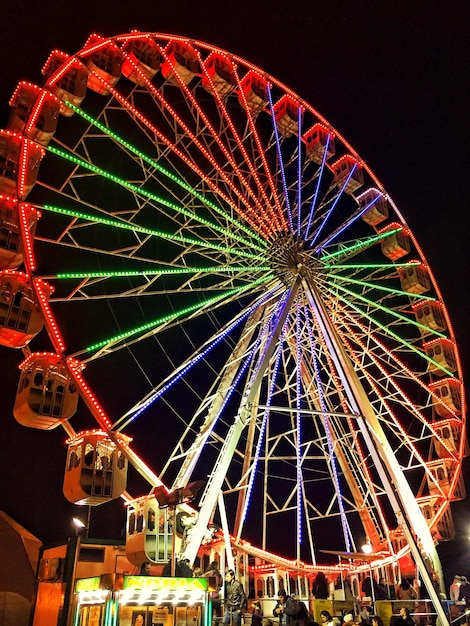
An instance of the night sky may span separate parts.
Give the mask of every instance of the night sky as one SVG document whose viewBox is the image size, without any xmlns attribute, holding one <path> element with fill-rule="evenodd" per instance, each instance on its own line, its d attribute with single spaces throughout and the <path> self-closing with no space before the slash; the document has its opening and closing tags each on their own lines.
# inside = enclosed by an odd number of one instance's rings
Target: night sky
<svg viewBox="0 0 470 626">
<path fill-rule="evenodd" d="M 6 0 L 3 4 L 0 43 L 0 124 L 5 125 L 9 99 L 19 79 L 41 82 L 40 70 L 50 51 L 56 48 L 72 53 L 82 47 L 91 32 L 109 36 L 128 32 L 133 29 L 182 35 L 216 45 L 250 61 L 285 83 L 324 115 L 366 161 L 395 201 L 422 247 L 440 287 L 454 325 L 465 373 L 470 369 L 468 236 L 470 223 L 468 138 L 470 13 L 467 1 L 404 0 L 390 1 L 240 0 L 230 2 L 207 0 L 178 2 L 85 0 L 79 3 L 35 2 Z M 64 539 L 70 532 L 69 520 L 78 509 L 65 501 L 61 493 L 65 434 L 61 429 L 51 432 L 30 431 L 17 424 L 11 415 L 21 355 L 0 346 L 0 362 L 3 375 L 0 450 L 0 507 L 45 543 Z M 464 502 L 452 506 L 459 539 L 440 548 L 444 567 L 458 568 L 458 573 L 470 575 L 470 558 L 466 557 L 470 524 L 470 503 Z M 107 505 L 92 519 L 92 536 L 119 538 L 123 523 L 120 502 Z M 470 465 L 465 461 L 467 483 L 470 487 Z"/>
</svg>

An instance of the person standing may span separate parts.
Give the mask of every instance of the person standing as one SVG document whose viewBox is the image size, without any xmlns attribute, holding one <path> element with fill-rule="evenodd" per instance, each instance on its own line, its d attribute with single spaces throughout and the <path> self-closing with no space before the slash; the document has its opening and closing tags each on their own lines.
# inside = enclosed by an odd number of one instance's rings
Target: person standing
<svg viewBox="0 0 470 626">
<path fill-rule="evenodd" d="M 415 621 L 411 618 L 410 614 L 410 610 L 406 607 L 402 607 L 399 613 L 400 617 L 394 622 L 395 626 L 415 626 Z"/>
<path fill-rule="evenodd" d="M 297 623 L 297 602 L 290 596 L 289 596 L 285 590 L 280 590 L 278 593 L 278 600 L 274 609 L 273 612 L 274 617 L 279 617 L 279 626 L 295 626 Z"/>
<path fill-rule="evenodd" d="M 380 576 L 378 583 L 376 584 L 375 591 L 375 600 L 384 600 L 388 599 L 388 591 L 385 578 L 381 577 Z"/>
<path fill-rule="evenodd" d="M 459 600 L 459 595 L 461 583 L 461 576 L 457 575 L 455 575 L 452 584 L 450 585 L 449 594 L 449 600 L 455 603 Z"/>
<path fill-rule="evenodd" d="M 211 579 L 209 585 L 213 587 L 213 591 L 211 591 L 212 609 L 213 615 L 212 620 L 214 625 L 218 617 L 220 617 L 221 611 L 221 600 L 220 593 L 223 586 L 223 580 L 217 561 L 212 561 L 209 565 L 207 570 L 202 575 L 203 577 Z"/>
<path fill-rule="evenodd" d="M 466 608 L 470 607 L 470 585 L 467 580 L 466 576 L 461 576 L 461 582 L 459 590 L 459 601 L 464 602 L 465 602 L 465 604 Z"/>
<path fill-rule="evenodd" d="M 226 584 L 226 593 L 225 608 L 223 620 L 224 625 L 230 624 L 232 626 L 240 626 L 241 624 L 242 611 L 246 606 L 246 597 L 242 583 L 236 579 L 234 570 L 231 569 L 226 572 L 225 578 Z"/>
<path fill-rule="evenodd" d="M 251 625 L 254 626 L 262 626 L 263 616 L 263 611 L 259 600 L 254 600 L 252 604 L 252 618 Z"/>
<path fill-rule="evenodd" d="M 190 565 L 190 563 L 189 559 L 183 559 L 179 561 L 179 574 L 176 574 L 182 577 L 188 578 L 192 578 L 193 576 L 193 571 Z"/>
<path fill-rule="evenodd" d="M 315 599 L 328 599 L 329 593 L 328 582 L 324 573 L 322 572 L 318 572 L 313 582 L 312 587 L 312 593 Z"/>
<path fill-rule="evenodd" d="M 397 600 L 401 601 L 403 607 L 405 607 L 410 611 L 414 610 L 415 604 L 415 600 L 417 599 L 417 595 L 416 591 L 406 578 L 403 578 L 399 584 L 396 589 L 396 594 Z"/>
</svg>

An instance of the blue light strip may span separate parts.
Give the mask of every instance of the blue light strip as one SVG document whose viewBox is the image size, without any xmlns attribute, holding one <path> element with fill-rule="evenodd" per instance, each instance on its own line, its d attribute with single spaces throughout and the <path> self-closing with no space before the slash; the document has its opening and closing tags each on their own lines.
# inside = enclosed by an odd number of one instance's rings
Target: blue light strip
<svg viewBox="0 0 470 626">
<path fill-rule="evenodd" d="M 265 436 L 267 423 L 270 413 L 270 409 L 266 408 L 264 411 L 258 439 L 249 478 L 241 521 L 243 526 L 251 500 L 255 478 L 257 473 L 256 470 L 258 465 Z M 278 376 L 285 337 L 288 322 L 287 318 L 280 336 L 279 343 L 279 347 L 272 373 L 271 381 L 268 392 L 266 403 L 267 407 L 271 406 L 272 397 Z"/>
<path fill-rule="evenodd" d="M 217 420 L 218 420 L 231 396 L 233 392 L 234 392 L 244 373 L 257 351 L 265 335 L 268 330 L 272 320 L 279 316 L 282 312 L 283 306 L 288 297 L 288 293 L 284 293 L 279 302 L 275 311 L 266 319 L 252 348 L 247 352 L 247 356 L 243 364 L 234 380 L 217 413 Z M 267 297 L 264 297 L 262 301 L 255 306 L 251 307 L 249 311 L 250 313 L 262 303 L 266 301 Z"/>
<path fill-rule="evenodd" d="M 306 315 L 306 322 L 311 344 L 311 353 L 314 367 L 314 371 L 320 404 L 328 447 L 328 451 L 330 459 L 333 482 L 337 496 L 340 515 L 342 525 L 346 551 L 351 552 L 350 531 L 344 507 L 343 500 L 336 463 L 333 440 L 329 423 L 328 414 L 328 409 L 323 392 L 321 377 L 320 368 L 314 347 L 315 342 L 313 336 L 310 320 Z"/>
<path fill-rule="evenodd" d="M 308 237 L 312 219 L 316 209 L 316 205 L 320 186 L 321 181 L 324 170 L 327 157 L 331 134 L 328 134 L 327 141 L 325 147 L 321 165 L 320 169 L 318 174 L 316 187 L 314 196 L 312 202 L 308 222 L 305 230 L 304 237 L 305 241 Z"/>
<path fill-rule="evenodd" d="M 78 115 L 97 128 L 103 133 L 110 137 L 124 149 L 127 150 L 149 165 L 151 168 L 155 168 L 159 173 L 173 181 L 183 189 L 191 194 L 209 208 L 221 214 L 224 218 L 233 223 L 248 234 L 253 236 L 253 231 L 246 225 L 232 218 L 229 213 L 225 211 L 214 203 L 208 200 L 205 195 L 199 192 L 182 179 L 172 173 L 161 166 L 157 160 L 143 153 L 116 133 L 84 111 L 83 109 L 68 102 L 67 105 Z M 257 237 L 257 242 L 263 244 L 263 240 Z"/>
<path fill-rule="evenodd" d="M 366 212 L 378 201 L 381 196 L 377 195 L 372 201 L 361 210 L 356 213 L 339 228 L 333 233 L 328 238 L 315 248 L 315 252 L 321 251 L 332 242 L 345 230 L 352 224 L 356 221 Z"/>
<path fill-rule="evenodd" d="M 120 419 L 116 423 L 113 428 L 115 432 L 120 432 L 125 428 L 144 412 L 151 405 L 161 397 L 197 363 L 203 358 L 231 332 L 235 328 L 243 321 L 257 308 L 271 296 L 273 292 L 268 292 L 263 299 L 247 309 L 246 311 L 209 345 L 199 353 L 176 375 L 161 388 L 149 396 L 145 402 L 133 414 L 127 415 L 128 419 L 122 424 Z M 119 424 L 119 428 L 115 427 Z"/>
<path fill-rule="evenodd" d="M 297 486 L 297 537 L 298 547 L 302 542 L 302 517 L 303 513 L 302 502 L 302 491 L 303 487 L 302 474 L 302 437 L 301 422 L 302 394 L 301 365 L 302 361 L 301 340 L 301 330 L 302 332 L 300 317 L 300 299 L 297 299 L 296 324 L 296 339 L 297 343 L 296 366 L 296 410 L 297 408 L 296 423 L 297 438 L 296 445 L 296 464 Z"/>
<path fill-rule="evenodd" d="M 320 226 L 310 244 L 310 247 L 313 247 L 314 243 L 318 238 L 323 228 L 327 222 L 331 214 L 339 201 L 344 190 L 348 184 L 357 166 L 356 162 L 351 170 L 335 200 L 329 210 L 327 214 L 323 219 Z"/>
<path fill-rule="evenodd" d="M 301 135 L 302 113 L 301 107 L 299 105 L 298 110 L 298 169 L 297 210 L 297 234 L 300 239 L 301 231 L 301 218 L 302 196 L 302 189 L 301 185 L 302 177 L 302 169 L 301 152 L 302 144 Z"/>
<path fill-rule="evenodd" d="M 292 214 L 289 200 L 286 180 L 285 176 L 284 167 L 282 156 L 278 131 L 275 116 L 271 91 L 271 87 L 268 83 L 267 90 L 271 115 L 273 124 L 273 128 L 276 144 L 277 153 L 279 164 L 279 169 L 281 176 L 284 193 L 285 200 L 291 233 L 293 230 L 293 225 Z"/>
</svg>

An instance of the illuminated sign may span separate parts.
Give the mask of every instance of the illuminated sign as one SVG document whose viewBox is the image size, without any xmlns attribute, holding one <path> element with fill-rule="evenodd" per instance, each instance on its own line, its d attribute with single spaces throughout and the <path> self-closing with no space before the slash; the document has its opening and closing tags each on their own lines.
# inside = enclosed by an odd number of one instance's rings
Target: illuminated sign
<svg viewBox="0 0 470 626">
<path fill-rule="evenodd" d="M 157 591 L 161 590 L 174 592 L 181 591 L 206 591 L 208 588 L 208 579 L 204 578 L 190 578 L 168 577 L 158 577 L 138 576 L 131 575 L 124 578 L 124 589 L 154 590 Z"/>
<path fill-rule="evenodd" d="M 76 581 L 75 590 L 77 593 L 79 592 L 99 590 L 100 588 L 100 576 L 96 577 L 82 579 L 79 579 Z"/>
</svg>

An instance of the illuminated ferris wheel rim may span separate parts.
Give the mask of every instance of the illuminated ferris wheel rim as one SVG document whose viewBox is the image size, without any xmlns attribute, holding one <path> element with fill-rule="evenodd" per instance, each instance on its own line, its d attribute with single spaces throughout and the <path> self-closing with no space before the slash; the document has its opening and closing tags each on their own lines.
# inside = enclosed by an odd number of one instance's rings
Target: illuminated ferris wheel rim
<svg viewBox="0 0 470 626">
<path fill-rule="evenodd" d="M 295 100 L 303 111 L 308 111 L 314 118 L 324 125 L 329 132 L 333 133 L 347 153 L 357 160 L 394 211 L 395 217 L 406 231 L 412 241 L 415 251 L 421 260 L 425 258 L 411 232 L 405 223 L 401 215 L 374 175 L 353 149 L 349 145 L 328 123 L 317 111 L 279 81 L 238 57 L 227 53 L 219 48 L 215 48 L 207 44 L 181 37 L 176 37 L 151 33 L 131 33 L 126 35 L 103 39 L 96 44 L 87 45 L 78 53 L 70 58 L 85 60 L 95 49 L 104 48 L 109 44 L 124 43 L 133 39 L 140 40 L 146 37 L 151 37 L 158 41 L 188 43 L 195 48 L 216 53 L 245 68 L 259 73 L 266 80 L 282 92 Z M 43 307 L 45 322 L 57 353 L 64 353 L 58 330 L 59 326 L 53 315 L 44 293 L 44 287 L 38 278 L 34 277 L 33 265 L 36 261 L 32 260 L 29 271 L 37 290 L 38 296 Z M 95 397 L 82 377 L 78 375 L 78 368 L 72 365 L 70 360 L 69 365 L 73 375 L 80 385 L 85 395 L 89 393 L 88 398 L 89 407 L 101 426 L 110 432 L 114 431 L 113 427 Z M 433 276 L 426 263 L 426 267 L 438 300 L 442 300 Z M 25 251 L 29 248 L 27 229 L 23 227 L 22 231 Z M 452 328 L 444 306 L 444 311 L 451 340 L 454 341 Z M 162 327 L 171 327 L 172 322 L 168 320 L 162 320 Z M 155 482 L 156 478 L 152 472 L 146 472 L 151 482 Z M 457 370 L 459 378 L 461 374 L 461 366 L 457 356 Z M 367 324 L 359 331 L 367 336 Z M 309 267 L 307 262 L 307 269 L 314 273 L 318 266 Z M 294 282 L 299 273 L 294 271 L 291 276 Z M 318 412 L 325 416 L 329 412 L 324 409 Z M 346 326 L 343 332 L 343 338 L 348 329 Z M 368 381 L 371 386 L 373 381 L 370 377 Z M 184 362 L 179 368 L 184 370 Z M 258 296 L 261 303 L 263 296 Z M 353 332 L 353 325 L 348 328 Z M 197 310 L 194 315 L 198 315 Z"/>
</svg>

